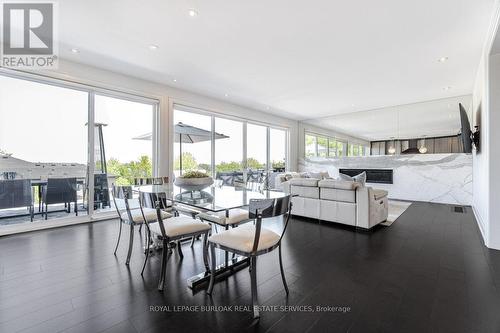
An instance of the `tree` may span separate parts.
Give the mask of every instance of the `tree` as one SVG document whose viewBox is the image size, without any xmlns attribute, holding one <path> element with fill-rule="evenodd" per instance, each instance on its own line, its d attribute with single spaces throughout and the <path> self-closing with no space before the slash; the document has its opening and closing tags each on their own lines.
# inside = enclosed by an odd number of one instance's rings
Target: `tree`
<svg viewBox="0 0 500 333">
<path fill-rule="evenodd" d="M 183 152 L 182 155 L 182 167 L 183 171 L 196 170 L 198 169 L 198 164 L 192 153 L 188 152 Z M 174 162 L 174 170 L 180 170 L 180 161 L 179 157 L 177 157 Z"/>
<path fill-rule="evenodd" d="M 128 163 L 121 163 L 117 158 L 112 158 L 107 161 L 107 165 L 108 173 L 116 176 L 116 185 L 130 185 L 134 184 L 134 179 L 137 178 L 148 177 L 152 177 L 152 162 L 149 156 L 139 156 L 139 159 L 136 161 L 132 161 Z"/>
<path fill-rule="evenodd" d="M 256 159 L 251 157 L 247 159 L 247 168 L 252 169 L 264 169 L 265 167 L 265 163 L 261 163 Z"/>
</svg>

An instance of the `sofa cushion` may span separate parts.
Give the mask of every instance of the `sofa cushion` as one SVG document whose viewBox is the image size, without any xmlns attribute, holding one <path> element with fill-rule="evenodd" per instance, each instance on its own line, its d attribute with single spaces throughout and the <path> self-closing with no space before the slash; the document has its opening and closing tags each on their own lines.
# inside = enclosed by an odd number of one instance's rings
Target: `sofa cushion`
<svg viewBox="0 0 500 333">
<path fill-rule="evenodd" d="M 318 187 L 306 186 L 302 186 L 292 185 L 291 187 L 290 194 L 293 195 L 297 195 L 301 197 L 308 198 L 319 199 L 319 189 Z"/>
<path fill-rule="evenodd" d="M 353 190 L 347 190 L 331 188 L 323 187 L 321 188 L 320 189 L 320 198 L 323 200 L 328 200 L 346 202 L 355 203 L 356 201 L 356 192 Z"/>
<path fill-rule="evenodd" d="M 322 171 L 324 172 L 309 172 L 308 174 L 310 178 L 318 179 L 321 180 L 329 178 L 329 173 L 326 171 Z"/>
<path fill-rule="evenodd" d="M 289 179 L 290 185 L 304 186 L 315 187 L 319 186 L 318 185 L 318 179 L 306 178 L 295 178 L 290 180 Z"/>
<path fill-rule="evenodd" d="M 377 200 L 379 200 L 383 198 L 388 196 L 388 192 L 384 190 L 377 189 L 373 189 L 372 191 L 374 195 L 374 199 Z"/>
<path fill-rule="evenodd" d="M 360 186 L 360 184 L 356 182 L 350 181 L 338 180 L 330 179 L 326 179 L 318 182 L 318 186 L 320 187 L 329 188 L 341 189 L 346 190 L 354 190 Z"/>
</svg>

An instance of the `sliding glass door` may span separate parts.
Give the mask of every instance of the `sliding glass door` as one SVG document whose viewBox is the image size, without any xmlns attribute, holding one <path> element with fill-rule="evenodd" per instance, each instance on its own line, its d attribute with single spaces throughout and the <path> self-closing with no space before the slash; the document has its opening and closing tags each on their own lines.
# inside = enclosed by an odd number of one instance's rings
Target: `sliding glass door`
<svg viewBox="0 0 500 333">
<path fill-rule="evenodd" d="M 132 185 L 139 183 L 139 179 L 153 177 L 154 119 L 155 108 L 154 104 L 133 101 L 101 95 L 95 95 L 94 165 L 94 209 L 98 212 L 113 209 L 113 202 L 109 190 L 115 185 Z"/>
<path fill-rule="evenodd" d="M 87 198 L 85 194 L 85 182 L 88 166 L 88 92 L 4 76 L 0 76 L 0 226 L 11 224 L 51 220 L 87 215 Z"/>
<path fill-rule="evenodd" d="M 112 185 L 133 185 L 136 178 L 156 176 L 155 162 L 157 101 L 146 98 L 103 90 L 92 87 L 62 81 L 22 75 L 0 75 L 0 227 L 30 223 L 57 223 L 62 225 L 78 220 L 87 221 L 91 216 L 108 210 L 115 214 L 112 202 Z"/>
</svg>

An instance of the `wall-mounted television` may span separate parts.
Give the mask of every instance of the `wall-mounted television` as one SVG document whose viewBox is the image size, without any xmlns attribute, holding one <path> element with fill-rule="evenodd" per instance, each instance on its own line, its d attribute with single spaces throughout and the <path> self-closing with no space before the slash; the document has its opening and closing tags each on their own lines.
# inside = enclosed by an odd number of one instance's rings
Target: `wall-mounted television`
<svg viewBox="0 0 500 333">
<path fill-rule="evenodd" d="M 469 122 L 467 113 L 465 109 L 461 103 L 459 103 L 460 118 L 461 124 L 461 131 L 460 136 L 463 148 L 463 152 L 466 153 L 472 153 L 471 127 Z"/>
</svg>

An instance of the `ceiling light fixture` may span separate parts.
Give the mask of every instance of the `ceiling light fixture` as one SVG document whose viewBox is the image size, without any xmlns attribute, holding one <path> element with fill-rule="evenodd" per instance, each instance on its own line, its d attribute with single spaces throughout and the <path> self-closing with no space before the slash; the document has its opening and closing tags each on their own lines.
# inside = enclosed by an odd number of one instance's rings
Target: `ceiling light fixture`
<svg viewBox="0 0 500 333">
<path fill-rule="evenodd" d="M 441 63 L 447 62 L 446 61 L 450 58 L 447 57 L 442 57 L 437 60 Z"/>
<path fill-rule="evenodd" d="M 149 45 L 149 49 L 154 51 L 155 50 L 159 49 L 159 46 L 154 44 L 150 44 L 152 45 Z"/>
<path fill-rule="evenodd" d="M 451 86 L 447 86 L 442 88 L 444 89 L 442 90 L 446 91 L 450 90 L 452 87 Z"/>
<path fill-rule="evenodd" d="M 173 79 L 173 82 L 177 82 L 177 79 Z"/>
<path fill-rule="evenodd" d="M 194 9 L 190 9 L 189 8 L 188 13 L 190 17 L 194 17 L 198 16 L 198 12 Z"/>
<path fill-rule="evenodd" d="M 226 94 L 223 95 L 226 97 L 230 96 L 226 93 Z"/>
<path fill-rule="evenodd" d="M 80 52 L 78 49 L 74 48 L 72 48 L 71 51 L 72 53 L 76 53 L 75 54 Z"/>
</svg>

